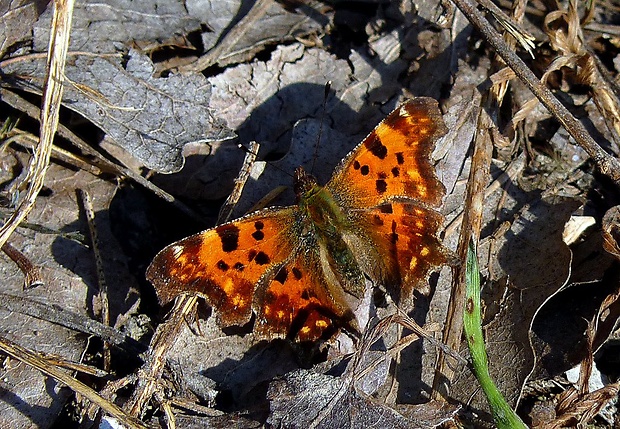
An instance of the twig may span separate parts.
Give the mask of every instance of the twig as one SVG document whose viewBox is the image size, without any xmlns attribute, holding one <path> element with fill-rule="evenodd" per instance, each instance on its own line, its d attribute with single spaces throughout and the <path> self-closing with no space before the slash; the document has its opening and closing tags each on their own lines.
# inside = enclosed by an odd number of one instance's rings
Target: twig
<svg viewBox="0 0 620 429">
<path fill-rule="evenodd" d="M 37 352 L 35 353 L 51 365 L 62 368 L 100 378 L 111 376 L 109 372 L 103 370 L 93 366 L 69 360 L 57 354 L 41 352 Z"/>
<path fill-rule="evenodd" d="M 129 413 L 133 416 L 140 416 L 145 406 L 154 394 L 161 379 L 165 364 L 165 354 L 173 347 L 182 326 L 186 321 L 186 315 L 191 313 L 195 309 L 197 302 L 197 296 L 183 295 L 176 300 L 169 320 L 158 326 L 151 342 L 150 350 L 144 366 L 139 371 L 138 383 L 128 404 Z"/>
<path fill-rule="evenodd" d="M 620 181 L 620 162 L 605 152 L 593 139 L 582 124 L 568 111 L 546 86 L 542 84 L 536 76 L 506 43 L 473 4 L 468 0 L 452 0 L 472 24 L 477 28 L 488 43 L 494 48 L 497 53 L 541 102 L 556 118 L 566 129 L 575 140 L 588 154 L 593 160 L 601 172 L 616 182 Z"/>
<path fill-rule="evenodd" d="M 489 181 L 489 173 L 492 149 L 490 129 L 493 125 L 491 119 L 485 112 L 493 110 L 488 98 L 485 106 L 479 111 L 477 131 L 474 141 L 474 150 L 468 183 L 463 218 L 461 227 L 457 252 L 461 261 L 466 261 L 468 246 L 471 241 L 478 243 L 481 228 L 484 197 L 485 190 Z M 459 266 L 453 268 L 452 285 L 451 292 L 443 334 L 443 342 L 449 350 L 459 350 L 463 328 L 463 309 L 465 301 L 465 283 L 466 267 L 464 263 Z M 432 398 L 438 400 L 442 397 L 448 397 L 449 389 L 454 374 L 453 361 L 442 349 L 439 354 L 433 385 Z"/>
<path fill-rule="evenodd" d="M 85 159 L 53 144 L 51 157 L 59 160 L 95 175 L 101 174 L 102 170 Z M 11 133 L 12 135 L 5 140 L 6 145 L 14 142 L 18 145 L 31 151 L 34 151 L 38 142 L 38 138 L 32 134 L 16 130 Z"/>
<path fill-rule="evenodd" d="M 14 261 L 25 276 L 24 284 L 26 289 L 36 287 L 44 284 L 42 275 L 39 267 L 35 266 L 26 256 L 8 242 L 2 246 L 2 251 Z"/>
<path fill-rule="evenodd" d="M 69 42 L 69 37 L 73 12 L 74 0 L 57 0 L 54 4 L 54 9 L 51 27 L 46 81 L 43 91 L 43 100 L 40 123 L 40 141 L 28 168 L 29 185 L 24 199 L 10 218 L 0 229 L 0 248 L 4 245 L 12 233 L 33 208 L 37 196 L 43 185 L 50 157 L 52 142 L 58 126 L 59 114 L 63 91 L 63 80 L 65 63 Z"/>
<path fill-rule="evenodd" d="M 103 261 L 99 247 L 99 242 L 95 222 L 95 217 L 90 196 L 87 191 L 78 189 L 77 194 L 81 201 L 84 211 L 89 231 L 93 253 L 95 261 L 99 290 L 99 299 L 101 307 L 101 321 L 103 325 L 110 326 L 109 304 L 107 283 L 105 279 L 105 274 L 103 265 Z M 103 366 L 106 371 L 110 371 L 110 361 L 111 357 L 109 343 L 105 340 L 103 343 Z"/>
<path fill-rule="evenodd" d="M 522 153 L 507 166 L 502 174 L 485 188 L 484 201 L 488 198 L 508 181 L 512 181 L 521 173 L 525 166 L 525 155 Z M 445 236 L 449 237 L 457 231 L 463 221 L 464 211 L 464 207 L 459 207 L 456 215 L 445 228 Z"/>
<path fill-rule="evenodd" d="M 230 219 L 232 212 L 242 193 L 244 187 L 250 175 L 251 169 L 256 159 L 260 146 L 256 141 L 251 141 L 244 158 L 243 164 L 237 177 L 234 182 L 234 188 L 224 204 L 220 210 L 217 222 L 219 224 L 226 222 Z"/>
<path fill-rule="evenodd" d="M 245 16 L 236 23 L 212 49 L 203 56 L 191 63 L 178 68 L 177 72 L 199 72 L 219 62 L 222 58 L 226 56 L 245 34 L 267 11 L 273 3 L 273 0 L 257 0 Z"/>
<path fill-rule="evenodd" d="M 96 321 L 70 311 L 56 304 L 50 303 L 42 303 L 31 299 L 0 293 L 0 307 L 10 312 L 15 312 L 23 314 L 53 323 L 83 333 L 96 336 L 104 340 L 125 350 L 129 353 L 136 356 L 145 351 L 145 346 L 130 337 L 111 327 L 102 324 Z"/>
<path fill-rule="evenodd" d="M 62 382 L 75 392 L 83 396 L 92 402 L 97 404 L 100 408 L 126 425 L 131 428 L 138 428 L 145 429 L 149 427 L 134 417 L 130 416 L 119 407 L 103 398 L 94 390 L 49 363 L 31 351 L 24 348 L 6 339 L 0 337 L 0 350 L 9 355 L 35 368 L 58 381 Z"/>
<path fill-rule="evenodd" d="M 18 228 L 24 228 L 29 229 L 38 233 L 55 235 L 64 238 L 68 240 L 72 240 L 82 245 L 86 245 L 86 239 L 83 234 L 77 231 L 70 231 L 66 232 L 56 229 L 37 224 L 26 222 L 21 222 Z M 0 220 L 3 220 L 9 217 L 10 215 L 7 210 L 0 208 Z"/>
</svg>

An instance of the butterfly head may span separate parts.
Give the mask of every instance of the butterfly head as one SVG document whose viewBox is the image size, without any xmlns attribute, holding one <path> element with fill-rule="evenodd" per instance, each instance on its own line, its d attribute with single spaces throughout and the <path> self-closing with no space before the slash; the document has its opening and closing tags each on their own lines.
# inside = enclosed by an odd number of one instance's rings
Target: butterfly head
<svg viewBox="0 0 620 429">
<path fill-rule="evenodd" d="M 318 189 L 318 183 L 316 178 L 310 174 L 305 171 L 302 167 L 298 167 L 295 172 L 294 181 L 294 190 L 298 201 L 304 197 L 310 195 L 314 190 Z"/>
</svg>

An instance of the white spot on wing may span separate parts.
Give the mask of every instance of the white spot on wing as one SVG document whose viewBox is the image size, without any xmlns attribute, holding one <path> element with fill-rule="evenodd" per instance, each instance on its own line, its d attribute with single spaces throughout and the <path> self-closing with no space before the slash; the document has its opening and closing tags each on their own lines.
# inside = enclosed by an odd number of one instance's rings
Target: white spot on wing
<svg viewBox="0 0 620 429">
<path fill-rule="evenodd" d="M 174 245 L 170 248 L 172 252 L 174 258 L 177 259 L 179 258 L 183 251 L 183 246 L 178 245 Z"/>
<path fill-rule="evenodd" d="M 405 104 L 401 106 L 398 113 L 399 116 L 405 118 L 410 116 L 410 114 L 408 110 L 406 104 Z"/>
</svg>

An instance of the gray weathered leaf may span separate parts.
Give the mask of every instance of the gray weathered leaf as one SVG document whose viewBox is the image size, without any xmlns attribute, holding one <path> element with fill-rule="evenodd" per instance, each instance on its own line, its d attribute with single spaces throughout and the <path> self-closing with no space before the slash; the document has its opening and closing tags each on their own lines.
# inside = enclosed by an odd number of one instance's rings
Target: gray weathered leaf
<svg viewBox="0 0 620 429">
<path fill-rule="evenodd" d="M 123 0 L 114 0 L 106 1 L 88 0 L 76 2 L 73 17 L 73 22 L 70 43 L 70 50 L 98 53 L 112 53 L 122 49 L 126 49 L 133 41 L 149 41 L 164 40 L 170 38 L 176 34 L 183 34 L 200 29 L 200 22 L 189 15 L 184 3 L 179 1 L 145 0 L 138 2 Z M 51 23 L 52 8 L 48 7 L 33 28 L 34 44 L 34 50 L 40 52 L 46 51 L 49 43 L 49 31 Z"/>
<path fill-rule="evenodd" d="M 283 379 L 272 382 L 268 391 L 268 398 L 271 403 L 271 413 L 267 423 L 276 427 L 303 428 L 307 427 L 328 428 L 423 428 L 430 429 L 452 420 L 456 410 L 453 406 L 431 402 L 418 405 L 399 405 L 397 409 L 359 394 L 347 382 L 346 377 L 336 377 L 302 370 L 287 374 Z"/>
<path fill-rule="evenodd" d="M 180 170 L 183 165 L 182 148 L 187 143 L 218 141 L 234 138 L 234 134 L 209 108 L 211 86 L 201 74 L 173 75 L 167 78 L 152 77 L 153 65 L 147 57 L 132 51 L 125 68 L 114 59 L 91 56 L 76 56 L 72 64 L 68 64 L 66 70 L 67 82 L 63 104 L 84 116 L 104 131 L 118 144 L 148 167 L 162 173 L 168 173 Z M 3 72 L 21 76 L 21 85 L 39 92 L 45 67 L 43 59 L 30 62 L 17 62 L 6 68 Z"/>
<path fill-rule="evenodd" d="M 264 48 L 266 44 L 282 43 L 322 29 L 329 19 L 310 6 L 310 2 L 297 3 L 295 11 L 286 10 L 279 2 L 272 2 L 264 15 L 259 18 L 255 24 L 242 29 L 244 32 L 231 51 L 218 58 L 218 65 L 223 66 L 248 60 L 255 53 Z M 256 2 L 244 2 L 240 0 L 230 0 L 225 2 L 208 0 L 190 0 L 185 3 L 190 15 L 206 25 L 209 30 L 202 33 L 203 50 L 207 51 L 215 46 L 220 40 L 224 33 L 230 29 L 232 25 L 248 13 L 249 8 Z"/>
<path fill-rule="evenodd" d="M 12 1 L 6 1 L 0 2 L 0 57 L 2 57 L 7 49 L 14 44 L 26 40 L 31 34 L 31 25 L 35 22 L 39 15 L 39 10 L 42 5 L 43 1 L 23 0 L 16 0 Z"/>
</svg>

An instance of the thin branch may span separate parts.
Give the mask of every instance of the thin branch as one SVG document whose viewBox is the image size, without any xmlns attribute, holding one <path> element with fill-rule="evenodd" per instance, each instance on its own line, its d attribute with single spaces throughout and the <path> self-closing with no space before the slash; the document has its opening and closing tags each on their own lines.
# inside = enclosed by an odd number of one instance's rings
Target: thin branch
<svg viewBox="0 0 620 429">
<path fill-rule="evenodd" d="M 75 392 L 83 396 L 100 407 L 105 412 L 121 421 L 124 424 L 133 429 L 144 429 L 149 428 L 144 423 L 129 415 L 116 405 L 103 398 L 95 391 L 86 385 L 72 377 L 40 357 L 31 351 L 20 346 L 6 339 L 0 337 L 0 350 L 16 359 L 25 363 L 33 367 L 56 380 L 65 384 Z"/>
<path fill-rule="evenodd" d="M 145 351 L 145 346 L 112 327 L 104 325 L 97 321 L 88 318 L 70 311 L 59 305 L 51 303 L 42 303 L 31 299 L 0 293 L 0 308 L 10 312 L 14 312 L 23 314 L 80 332 L 98 337 L 105 341 L 124 349 L 130 354 L 137 355 Z"/>
<path fill-rule="evenodd" d="M 54 4 L 54 8 L 50 38 L 46 80 L 43 92 L 43 102 L 41 111 L 40 130 L 40 141 L 28 168 L 28 188 L 24 199 L 10 218 L 0 229 L 0 248 L 4 245 L 12 233 L 25 218 L 33 208 L 39 192 L 42 188 L 49 163 L 53 140 L 58 126 L 59 114 L 63 91 L 63 79 L 74 5 L 74 0 L 57 0 Z"/>
<path fill-rule="evenodd" d="M 616 182 L 620 182 L 620 162 L 608 154 L 597 144 L 584 127 L 537 77 L 506 43 L 485 18 L 469 0 L 452 0 L 472 24 L 477 28 L 488 43 L 494 48 L 497 53 L 541 102 L 556 118 L 566 129 L 575 140 L 588 154 L 593 160 L 601 172 Z"/>
</svg>

